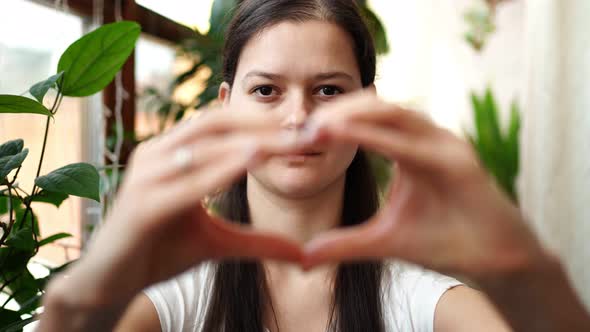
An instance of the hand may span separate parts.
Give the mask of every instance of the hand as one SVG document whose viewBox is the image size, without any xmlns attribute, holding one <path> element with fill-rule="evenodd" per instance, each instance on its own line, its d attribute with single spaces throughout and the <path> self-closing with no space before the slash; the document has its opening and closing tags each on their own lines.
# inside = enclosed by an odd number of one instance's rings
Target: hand
<svg viewBox="0 0 590 332">
<path fill-rule="evenodd" d="M 178 126 L 166 134 L 141 144 L 133 154 L 123 183 L 110 215 L 87 253 L 75 269 L 75 275 L 86 284 L 109 285 L 109 293 L 117 293 L 114 288 L 125 294 L 139 291 L 150 284 L 169 278 L 205 260 L 228 258 L 262 258 L 293 261 L 299 261 L 302 251 L 298 245 L 275 235 L 259 233 L 247 227 L 219 219 L 208 214 L 201 202 L 205 196 L 231 183 L 245 173 L 246 167 L 264 158 L 267 154 L 286 152 L 291 144 L 280 135 L 280 119 L 268 114 L 254 113 L 242 110 L 213 110 Z M 175 165 L 174 158 L 188 159 L 188 165 Z"/>
<path fill-rule="evenodd" d="M 306 144 L 347 142 L 356 143 L 395 161 L 395 177 L 384 205 L 376 215 L 361 225 L 333 230 L 314 239 L 306 247 L 306 256 L 303 264 L 307 268 L 327 262 L 373 258 L 398 258 L 446 273 L 460 273 L 471 276 L 501 272 L 516 268 L 543 254 L 538 241 L 526 225 L 518 209 L 496 186 L 479 163 L 476 155 L 468 143 L 458 138 L 448 131 L 438 127 L 419 113 L 406 110 L 380 100 L 372 94 L 363 93 L 353 96 L 346 96 L 311 116 Z"/>
</svg>

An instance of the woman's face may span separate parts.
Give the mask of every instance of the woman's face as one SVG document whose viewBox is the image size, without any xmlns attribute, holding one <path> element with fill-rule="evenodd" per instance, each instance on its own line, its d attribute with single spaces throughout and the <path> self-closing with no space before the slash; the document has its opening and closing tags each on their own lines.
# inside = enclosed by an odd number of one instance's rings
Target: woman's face
<svg viewBox="0 0 590 332">
<path fill-rule="evenodd" d="M 309 115 L 321 106 L 334 100 L 338 95 L 360 89 L 362 85 L 359 70 L 353 49 L 353 42 L 346 32 L 335 24 L 319 21 L 283 22 L 267 28 L 248 42 L 242 51 L 231 91 L 225 82 L 220 89 L 220 97 L 234 109 L 249 109 L 282 114 L 284 129 L 296 134 Z M 357 145 L 341 145 L 337 146 L 318 146 L 304 154 L 288 155 L 275 155 L 258 167 L 249 170 L 249 181 L 255 181 L 266 189 L 285 197 L 296 198 L 310 197 L 342 179 L 357 150 Z"/>
</svg>

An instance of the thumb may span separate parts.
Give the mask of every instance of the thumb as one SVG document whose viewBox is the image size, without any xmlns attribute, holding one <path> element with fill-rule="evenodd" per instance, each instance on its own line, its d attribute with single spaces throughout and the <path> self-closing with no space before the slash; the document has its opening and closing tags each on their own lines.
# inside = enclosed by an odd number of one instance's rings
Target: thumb
<svg viewBox="0 0 590 332">
<path fill-rule="evenodd" d="M 205 221 L 207 230 L 206 235 L 215 248 L 211 248 L 214 258 L 240 258 L 267 259 L 296 262 L 299 263 L 303 256 L 303 250 L 298 243 L 285 237 L 270 233 L 252 229 L 249 225 L 236 224 L 221 218 L 209 216 Z"/>
</svg>

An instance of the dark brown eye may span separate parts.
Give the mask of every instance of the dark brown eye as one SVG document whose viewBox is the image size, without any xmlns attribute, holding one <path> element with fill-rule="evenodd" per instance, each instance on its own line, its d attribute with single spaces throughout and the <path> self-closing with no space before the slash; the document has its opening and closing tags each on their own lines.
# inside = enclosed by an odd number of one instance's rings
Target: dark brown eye
<svg viewBox="0 0 590 332">
<path fill-rule="evenodd" d="M 270 86 L 263 86 L 256 88 L 255 92 L 260 95 L 263 96 L 267 97 L 272 95 L 273 93 L 273 88 Z"/>
<path fill-rule="evenodd" d="M 321 95 L 328 96 L 334 96 L 343 92 L 338 88 L 334 86 L 322 86 L 319 91 Z"/>
</svg>

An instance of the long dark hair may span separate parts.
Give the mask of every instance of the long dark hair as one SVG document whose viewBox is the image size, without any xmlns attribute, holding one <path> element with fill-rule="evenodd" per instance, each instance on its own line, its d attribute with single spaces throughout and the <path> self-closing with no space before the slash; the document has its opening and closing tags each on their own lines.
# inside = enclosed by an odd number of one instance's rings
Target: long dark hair
<svg viewBox="0 0 590 332">
<path fill-rule="evenodd" d="M 223 68 L 223 80 L 232 85 L 242 49 L 251 38 L 265 28 L 284 21 L 322 20 L 337 24 L 349 34 L 354 43 L 354 50 L 360 71 L 362 84 L 365 88 L 374 82 L 376 59 L 373 41 L 354 0 L 243 0 L 237 9 L 226 33 Z M 224 261 L 216 264 L 208 308 L 203 327 L 204 332 L 234 331 L 262 332 L 264 328 L 264 308 L 272 307 L 263 267 L 259 262 L 247 261 Z M 343 263 L 339 265 L 334 283 L 334 291 L 329 326 L 340 332 L 357 332 L 366 331 L 385 332 L 382 312 L 381 281 L 384 267 L 382 261 L 375 262 Z M 379 206 L 378 189 L 366 153 L 359 149 L 346 173 L 341 226 L 359 224 L 374 214 Z M 250 219 L 246 188 L 247 184 L 245 176 L 215 200 L 219 212 L 228 219 L 239 223 L 250 224 Z"/>
</svg>

